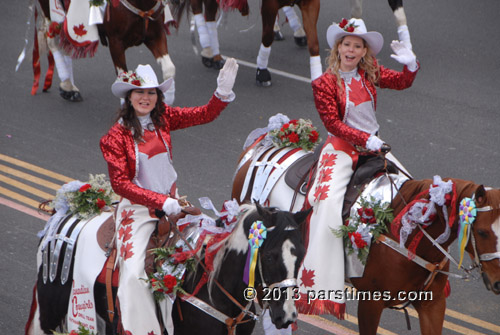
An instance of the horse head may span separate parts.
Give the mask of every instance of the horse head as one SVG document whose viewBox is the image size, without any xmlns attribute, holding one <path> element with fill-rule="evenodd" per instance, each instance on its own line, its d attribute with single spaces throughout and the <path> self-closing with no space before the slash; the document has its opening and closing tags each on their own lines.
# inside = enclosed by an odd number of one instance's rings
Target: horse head
<svg viewBox="0 0 500 335">
<path fill-rule="evenodd" d="M 500 294 L 500 189 L 486 189 L 481 185 L 475 192 L 471 199 L 474 201 L 473 206 L 477 212 L 472 216 L 475 218 L 471 224 L 471 231 L 469 240 L 465 249 L 469 254 L 473 261 L 479 268 L 483 278 L 486 288 L 492 291 L 496 294 Z"/>
<path fill-rule="evenodd" d="M 266 208 L 256 205 L 258 215 L 267 228 L 267 237 L 259 251 L 259 265 L 256 274 L 263 289 L 263 294 L 260 301 L 269 306 L 271 319 L 277 328 L 286 328 L 290 324 L 296 321 L 297 315 L 294 299 L 296 293 L 298 271 L 305 255 L 305 247 L 303 243 L 300 226 L 305 220 L 310 211 L 305 211 L 292 214 L 292 213 L 271 208 Z M 256 217 L 248 217 L 245 223 L 245 231 L 250 228 Z"/>
</svg>

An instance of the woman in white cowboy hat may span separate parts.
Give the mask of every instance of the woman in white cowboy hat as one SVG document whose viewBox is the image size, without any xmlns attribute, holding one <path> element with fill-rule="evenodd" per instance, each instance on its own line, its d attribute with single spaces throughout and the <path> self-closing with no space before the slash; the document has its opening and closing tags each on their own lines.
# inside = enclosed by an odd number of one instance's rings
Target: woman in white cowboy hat
<svg viewBox="0 0 500 335">
<path fill-rule="evenodd" d="M 315 280 L 306 280 L 307 286 L 301 286 L 301 293 L 309 290 L 342 292 L 344 287 L 344 263 L 343 240 L 332 234 L 331 229 L 338 229 L 342 224 L 342 207 L 347 185 L 360 158 L 359 147 L 373 151 L 379 151 L 384 143 L 377 135 L 379 128 L 375 114 L 377 95 L 376 86 L 381 88 L 404 89 L 411 86 L 419 66 L 414 53 L 399 41 L 392 41 L 391 46 L 394 53 L 391 57 L 405 65 L 402 72 L 395 71 L 379 65 L 375 57 L 382 48 L 383 38 L 379 32 L 368 32 L 362 19 L 343 20 L 338 24 L 332 24 L 327 31 L 327 40 L 331 49 L 326 72 L 312 82 L 315 103 L 321 119 L 329 134 L 322 149 L 314 183 L 308 197 L 308 201 L 313 207 L 309 228 L 309 247 L 300 273 L 304 273 Z M 342 318 L 345 310 L 345 299 L 340 293 L 324 299 L 317 299 L 308 304 L 301 299 L 297 304 L 299 311 L 303 313 L 322 314 L 327 313 Z"/>
<path fill-rule="evenodd" d="M 177 175 L 172 163 L 170 131 L 207 123 L 214 120 L 235 96 L 232 90 L 238 69 L 236 61 L 230 57 L 221 70 L 217 79 L 218 87 L 209 102 L 205 106 L 180 108 L 166 105 L 163 101 L 163 94 L 171 84 L 170 78 L 159 85 L 156 75 L 150 65 L 139 65 L 135 71 L 121 74 L 112 86 L 113 95 L 126 100 L 119 112 L 118 120 L 102 138 L 100 144 L 103 155 L 108 164 L 109 176 L 113 190 L 122 197 L 116 212 L 117 247 L 120 270 L 118 296 L 120 314 L 124 332 L 136 335 L 163 334 L 156 316 L 155 302 L 147 284 L 143 279 L 147 278 L 144 268 L 147 244 L 158 219 L 154 214 L 156 210 L 163 210 L 167 215 L 178 214 L 181 210 L 175 186 Z"/>
</svg>

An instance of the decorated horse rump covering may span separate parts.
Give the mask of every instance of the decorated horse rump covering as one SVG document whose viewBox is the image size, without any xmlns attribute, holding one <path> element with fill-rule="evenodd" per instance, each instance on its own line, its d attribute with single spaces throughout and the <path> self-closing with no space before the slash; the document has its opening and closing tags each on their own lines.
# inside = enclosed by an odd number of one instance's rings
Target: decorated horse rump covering
<svg viewBox="0 0 500 335">
<path fill-rule="evenodd" d="M 59 216 L 55 215 L 48 221 L 52 226 L 54 234 L 45 234 L 41 241 L 39 250 L 43 283 L 59 281 L 61 285 L 71 282 L 71 287 L 66 322 L 67 327 L 69 331 L 73 330 L 78 331 L 80 324 L 91 331 L 97 331 L 97 319 L 94 296 L 94 284 L 105 263 L 107 257 L 105 251 L 98 246 L 97 233 L 103 224 L 112 218 L 112 212 L 105 212 L 88 220 L 84 220 L 75 215 Z"/>
<path fill-rule="evenodd" d="M 49 0 L 50 8 L 50 18 L 52 22 L 56 22 L 60 24 L 60 44 L 64 50 L 74 58 L 83 58 L 88 56 L 93 57 L 97 49 L 99 41 L 98 29 L 96 24 L 102 23 L 102 12 L 104 8 L 104 1 L 98 6 L 91 5 L 92 1 L 86 0 L 64 0 L 65 7 L 64 8 L 60 0 Z"/>
</svg>

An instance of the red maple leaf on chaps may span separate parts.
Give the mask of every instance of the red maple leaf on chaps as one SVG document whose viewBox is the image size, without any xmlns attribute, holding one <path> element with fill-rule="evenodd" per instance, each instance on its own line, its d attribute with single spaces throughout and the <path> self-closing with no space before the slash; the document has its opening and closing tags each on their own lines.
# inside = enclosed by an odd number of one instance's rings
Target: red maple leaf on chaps
<svg viewBox="0 0 500 335">
<path fill-rule="evenodd" d="M 86 32 L 85 27 L 83 24 L 79 24 L 81 25 L 75 26 L 77 25 L 73 26 L 74 33 L 78 36 L 83 36 L 87 34 L 87 30 Z"/>
<path fill-rule="evenodd" d="M 321 160 L 320 165 L 321 168 L 324 167 L 334 166 L 337 158 L 337 155 L 335 154 L 324 154 Z"/>
<path fill-rule="evenodd" d="M 301 280 L 304 287 L 311 287 L 315 284 L 314 279 L 315 275 L 314 270 L 308 270 L 304 267 L 303 271 L 302 269 Z"/>
<path fill-rule="evenodd" d="M 130 258 L 134 255 L 134 252 L 132 251 L 133 245 L 132 243 L 129 243 L 122 245 L 120 250 L 120 254 L 123 259 L 126 260 Z"/>
<path fill-rule="evenodd" d="M 127 225 L 132 223 L 135 221 L 132 217 L 132 216 L 135 212 L 135 210 L 130 210 L 128 211 L 124 210 L 123 212 L 122 210 L 121 216 L 122 218 L 121 225 Z"/>
<path fill-rule="evenodd" d="M 132 236 L 131 231 L 132 233 L 132 227 L 129 225 L 125 227 L 122 226 L 119 230 L 119 239 L 123 241 L 124 242 L 128 241 Z"/>
<path fill-rule="evenodd" d="M 314 194 L 315 200 L 315 201 L 324 200 L 327 198 L 328 198 L 329 185 L 327 184 L 325 185 L 319 185 L 317 186 Z"/>
</svg>

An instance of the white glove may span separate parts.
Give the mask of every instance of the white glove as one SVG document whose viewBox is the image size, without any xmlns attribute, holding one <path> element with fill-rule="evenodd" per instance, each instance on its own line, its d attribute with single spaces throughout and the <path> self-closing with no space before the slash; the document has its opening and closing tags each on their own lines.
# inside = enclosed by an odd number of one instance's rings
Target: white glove
<svg viewBox="0 0 500 335">
<path fill-rule="evenodd" d="M 391 54 L 391 57 L 400 63 L 406 65 L 410 71 L 415 72 L 418 68 L 415 54 L 402 42 L 394 40 L 390 45 L 394 53 L 395 54 Z"/>
<path fill-rule="evenodd" d="M 381 139 L 374 135 L 371 135 L 367 141 L 366 144 L 366 149 L 370 150 L 371 151 L 379 151 L 384 143 Z"/>
<path fill-rule="evenodd" d="M 410 36 L 409 30 L 407 25 L 403 25 L 398 27 L 397 31 L 399 39 L 408 49 L 412 50 L 412 46 Z"/>
<path fill-rule="evenodd" d="M 219 95 L 228 97 L 231 94 L 235 81 L 238 69 L 238 64 L 234 58 L 228 58 L 225 63 L 223 67 L 220 71 L 217 80 L 218 87 L 217 87 L 216 91 Z"/>
<path fill-rule="evenodd" d="M 166 213 L 167 217 L 169 215 L 176 214 L 180 213 L 182 209 L 178 202 L 178 200 L 170 197 L 166 199 L 162 207 L 162 210 Z"/>
</svg>

